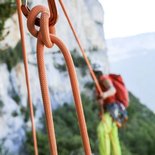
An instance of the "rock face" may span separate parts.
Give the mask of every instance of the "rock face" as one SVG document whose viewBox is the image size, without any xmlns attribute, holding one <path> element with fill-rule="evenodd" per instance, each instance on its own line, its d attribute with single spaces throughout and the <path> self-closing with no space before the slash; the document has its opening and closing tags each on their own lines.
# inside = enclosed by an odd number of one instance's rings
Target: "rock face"
<svg viewBox="0 0 155 155">
<path fill-rule="evenodd" d="M 2 107 L 0 111 L 0 118 L 1 122 L 0 129 L 0 140 L 5 138 L 4 143 L 6 147 L 9 147 L 10 152 L 17 152 L 14 154 L 18 154 L 17 149 L 20 145 L 21 141 L 24 136 L 24 130 L 29 126 L 30 122 L 24 123 L 25 114 L 24 116 L 23 112 L 27 107 L 27 93 L 25 81 L 24 65 L 21 61 L 13 67 L 11 71 L 8 71 L 6 63 L 0 64 L 0 106 Z M 87 55 L 92 62 L 98 61 L 103 63 L 106 69 L 108 69 L 108 64 L 107 60 L 105 42 L 104 38 L 103 23 L 103 12 L 102 7 L 98 1 L 94 0 L 64 0 L 65 5 L 67 8 L 70 17 L 81 41 L 86 51 Z M 58 48 L 56 46 L 51 49 L 45 49 L 45 59 L 49 89 L 53 109 L 61 105 L 66 102 L 69 103 L 73 101 L 70 83 L 68 73 L 65 69 L 61 69 L 64 67 L 65 63 L 64 59 Z M 31 88 L 31 92 L 33 103 L 36 108 L 35 117 L 36 123 L 38 128 L 40 127 L 38 121 L 41 116 L 43 112 L 43 107 L 40 88 L 38 76 L 37 64 L 36 59 L 36 39 L 34 38 L 25 30 L 26 34 L 27 50 L 29 62 L 29 68 Z M 58 24 L 57 22 L 56 27 L 57 34 L 64 42 L 72 54 L 78 55 L 78 57 L 82 57 L 81 56 L 79 49 L 67 22 L 61 9 L 59 4 L 57 4 L 58 8 L 59 16 Z M 7 46 L 12 47 L 12 49 L 19 40 L 19 30 L 17 26 L 17 22 L 12 21 L 10 18 L 5 24 L 12 25 L 9 37 L 3 40 L 3 45 L 8 42 Z M 88 69 L 85 69 L 85 75 L 81 75 L 81 71 L 83 68 L 76 67 L 79 83 L 80 90 L 84 92 L 84 85 L 88 82 L 92 82 L 91 78 L 89 74 Z M 43 0 L 33 1 L 32 6 L 43 3 L 45 5 Z M 17 20 L 17 16 L 16 14 L 11 18 Z M 16 141 L 17 147 L 11 147 L 14 145 L 14 141 Z M 6 48 L 0 44 L 0 48 Z"/>
<path fill-rule="evenodd" d="M 0 41 L 0 49 L 7 49 L 9 47 L 15 47 L 20 38 L 18 26 L 18 21 L 17 14 L 15 14 L 5 22 L 5 28 L 3 34 L 4 32 L 4 36 L 6 36 L 5 39 Z"/>
</svg>

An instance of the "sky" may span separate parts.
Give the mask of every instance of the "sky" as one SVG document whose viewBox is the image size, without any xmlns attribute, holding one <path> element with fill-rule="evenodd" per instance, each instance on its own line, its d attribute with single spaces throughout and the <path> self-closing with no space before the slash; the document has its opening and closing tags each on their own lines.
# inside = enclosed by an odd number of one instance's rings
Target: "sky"
<svg viewBox="0 0 155 155">
<path fill-rule="evenodd" d="M 155 74 L 154 69 L 155 64 L 154 59 L 155 54 L 154 49 L 154 36 L 150 34 L 141 35 L 134 37 L 132 37 L 125 42 L 123 38 L 121 43 L 118 39 L 116 43 L 115 40 L 109 40 L 107 39 L 115 38 L 126 37 L 144 33 L 151 32 L 155 32 L 155 0 L 100 0 L 103 6 L 104 12 L 104 27 L 105 39 L 112 44 L 107 44 L 108 49 L 108 53 L 110 65 L 110 69 L 112 73 L 118 73 L 122 75 L 125 81 L 127 88 L 135 95 L 141 100 L 141 102 L 148 106 L 153 112 L 155 108 L 155 93 L 153 89 L 155 85 L 154 78 Z M 149 75 L 150 79 L 147 78 L 147 82 L 145 76 L 145 75 Z M 111 61 L 115 59 L 118 61 Z"/>
<path fill-rule="evenodd" d="M 113 38 L 130 36 L 142 33 L 151 32 L 155 32 L 155 0 L 100 0 L 101 4 L 103 5 L 104 11 L 104 24 L 105 38 L 108 39 Z"/>
</svg>

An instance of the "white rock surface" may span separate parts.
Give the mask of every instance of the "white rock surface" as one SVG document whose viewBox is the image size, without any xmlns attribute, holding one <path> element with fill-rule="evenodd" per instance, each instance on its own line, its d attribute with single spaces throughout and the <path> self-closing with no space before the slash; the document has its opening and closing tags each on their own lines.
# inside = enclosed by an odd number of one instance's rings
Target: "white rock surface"
<svg viewBox="0 0 155 155">
<path fill-rule="evenodd" d="M 23 128 L 24 124 L 23 120 L 23 116 L 20 111 L 21 106 L 27 108 L 27 92 L 26 88 L 25 79 L 24 67 L 23 63 L 19 63 L 9 72 L 7 68 L 6 64 L 0 64 L 0 100 L 4 103 L 4 107 L 1 109 L 0 114 L 2 111 L 3 114 L 0 118 L 1 125 L 0 126 L 0 139 L 6 138 L 5 146 L 9 148 L 10 152 L 17 152 L 14 154 L 17 154 L 18 147 L 13 149 L 13 142 L 16 138 L 17 144 L 21 144 L 20 143 L 24 134 L 24 130 Z M 107 59 L 105 51 L 106 50 L 105 45 L 103 27 L 103 11 L 101 6 L 98 1 L 94 0 L 64 0 L 65 5 L 67 8 L 70 17 L 81 41 L 83 45 L 87 52 L 88 57 L 93 61 L 98 61 L 103 62 L 106 66 L 107 62 Z M 52 49 L 45 49 L 45 59 L 47 72 L 47 76 L 52 105 L 53 110 L 54 109 L 66 102 L 71 103 L 73 100 L 71 89 L 70 82 L 67 72 L 61 72 L 53 66 L 56 63 L 63 64 L 64 60 L 63 55 L 59 53 L 53 54 L 53 51 L 57 52 L 59 50 L 56 46 Z M 36 39 L 27 33 L 26 29 L 26 40 L 27 50 L 29 62 L 29 68 L 31 88 L 31 92 L 33 103 L 36 107 L 36 116 L 35 121 L 38 122 L 40 117 L 42 116 L 43 106 L 40 89 L 38 75 L 35 50 L 36 50 Z M 57 34 L 64 42 L 71 51 L 78 48 L 77 44 L 75 40 L 58 2 L 57 3 L 59 14 L 59 18 L 58 22 L 56 26 Z M 0 49 L 6 49 L 8 46 L 13 48 L 19 40 L 19 32 L 17 20 L 17 14 L 7 20 L 5 27 L 9 27 L 10 34 L 0 43 Z M 77 69 L 80 90 L 84 90 L 83 86 L 86 82 L 91 80 L 89 75 L 87 70 L 87 76 L 83 77 L 82 76 L 79 69 Z M 13 93 L 17 94 L 20 98 L 19 106 L 12 98 Z M 43 3 L 46 5 L 43 0 L 34 0 L 32 6 Z M 16 111 L 21 117 L 12 117 L 12 112 Z M 94 47 L 99 51 L 92 51 Z M 26 127 L 30 127 L 29 122 L 28 122 Z M 11 141 L 8 137 L 9 134 L 11 137 Z M 37 123 L 37 128 L 41 125 Z M 5 127 L 5 130 L 2 129 Z"/>
<path fill-rule="evenodd" d="M 0 41 L 0 49 L 5 49 L 9 47 L 13 47 L 11 48 L 15 47 L 20 38 L 20 35 L 18 27 L 18 23 L 17 14 L 15 14 L 5 22 L 4 30 L 3 35 L 6 36 L 5 39 Z"/>
</svg>

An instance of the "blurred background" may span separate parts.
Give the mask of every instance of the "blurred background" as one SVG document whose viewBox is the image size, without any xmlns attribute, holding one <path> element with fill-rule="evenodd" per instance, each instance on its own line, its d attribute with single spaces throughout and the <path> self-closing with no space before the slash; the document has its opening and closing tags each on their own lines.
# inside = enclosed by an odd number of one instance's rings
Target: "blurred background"
<svg viewBox="0 0 155 155">
<path fill-rule="evenodd" d="M 69 15 L 91 63 L 98 62 L 102 64 L 106 72 L 121 74 L 123 77 L 130 94 L 130 105 L 128 109 L 129 120 L 125 127 L 121 128 L 119 131 L 123 155 L 155 155 L 155 136 L 154 132 L 155 128 L 155 93 L 154 89 L 155 85 L 155 60 L 155 24 L 154 17 L 155 13 L 153 0 L 124 0 L 64 0 Z M 34 154 L 31 129 L 31 125 L 27 100 L 27 95 L 20 37 L 16 8 L 16 4 L 14 0 L 0 0 L 0 155 L 30 155 Z M 84 154 L 76 116 L 72 93 L 65 61 L 59 49 L 55 46 L 51 49 L 45 49 L 45 59 L 50 97 L 52 105 L 58 149 L 59 155 L 80 155 Z M 78 78 L 79 86 L 81 93 L 88 131 L 93 154 L 98 155 L 98 142 L 96 133 L 96 129 L 99 122 L 98 109 L 94 94 L 94 85 L 85 62 L 80 52 L 77 44 L 61 9 L 58 0 L 57 2 L 59 17 L 56 27 L 57 36 L 61 38 L 71 52 Z M 47 135 L 45 123 L 43 106 L 38 76 L 38 71 L 36 59 L 36 39 L 31 36 L 26 27 L 26 18 L 23 16 L 25 29 L 31 88 L 31 92 L 35 113 L 35 123 L 37 128 L 37 132 L 39 151 L 39 155 L 50 155 L 49 151 Z M 44 0 L 28 0 L 29 6 L 32 7 L 38 4 L 48 5 Z"/>
</svg>

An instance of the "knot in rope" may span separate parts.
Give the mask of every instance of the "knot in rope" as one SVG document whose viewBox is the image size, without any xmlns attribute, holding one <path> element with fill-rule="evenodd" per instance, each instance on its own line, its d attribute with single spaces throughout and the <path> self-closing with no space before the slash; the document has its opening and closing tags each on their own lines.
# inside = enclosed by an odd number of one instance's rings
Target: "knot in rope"
<svg viewBox="0 0 155 155">
<path fill-rule="evenodd" d="M 50 38 L 50 34 L 55 34 L 55 28 L 54 26 L 50 26 L 49 23 L 50 13 L 48 9 L 44 6 L 40 5 L 38 5 L 34 7 L 30 12 L 27 19 L 27 25 L 28 29 L 32 35 L 42 41 L 46 47 L 50 48 L 54 45 L 53 44 Z M 36 19 L 39 14 L 40 14 L 40 29 L 38 30 L 36 29 L 35 22 Z"/>
</svg>

